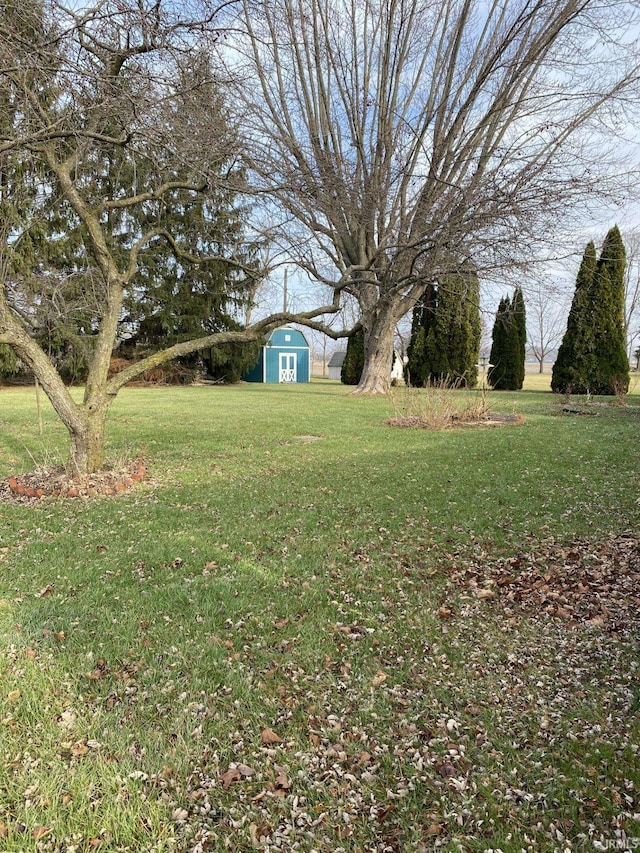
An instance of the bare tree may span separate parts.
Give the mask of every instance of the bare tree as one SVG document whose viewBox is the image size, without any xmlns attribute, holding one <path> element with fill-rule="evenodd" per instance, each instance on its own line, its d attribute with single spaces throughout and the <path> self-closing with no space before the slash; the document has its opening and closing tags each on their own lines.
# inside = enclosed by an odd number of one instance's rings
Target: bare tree
<svg viewBox="0 0 640 853">
<path fill-rule="evenodd" d="M 545 361 L 551 351 L 560 344 L 566 325 L 568 310 L 566 295 L 562 288 L 556 285 L 550 285 L 544 289 L 538 286 L 525 288 L 525 297 L 527 312 L 527 324 L 528 340 L 531 351 L 538 362 L 540 375 L 544 372 Z"/>
<path fill-rule="evenodd" d="M 142 256 L 163 246 L 177 266 L 205 264 L 212 259 L 185 245 L 172 231 L 165 214 L 178 199 L 205 198 L 221 177 L 210 164 L 229 161 L 229 175 L 233 177 L 238 138 L 211 125 L 198 99 L 197 86 L 180 87 L 196 49 L 220 35 L 215 28 L 220 11 L 189 3 L 190 21 L 174 4 L 141 0 L 106 0 L 88 8 L 54 0 L 26 0 L 3 5 L 0 29 L 0 199 L 4 236 L 0 248 L 0 343 L 7 344 L 32 369 L 70 434 L 69 468 L 83 475 L 103 466 L 105 424 L 110 404 L 122 386 L 141 372 L 166 361 L 219 343 L 256 340 L 280 323 L 295 319 L 314 325 L 314 318 L 338 308 L 332 304 L 296 316 L 283 312 L 262 319 L 242 331 L 217 333 L 164 348 L 109 379 L 108 372 L 128 289 L 135 287 Z M 15 276 L 50 276 L 45 263 L 29 257 L 44 239 L 49 250 L 71 219 L 79 238 L 74 262 L 78 273 L 90 274 L 94 309 L 88 377 L 82 403 L 76 403 L 46 353 L 34 341 Z M 143 183 L 141 165 L 152 162 L 151 178 Z M 230 269 L 242 266 L 232 254 L 227 259 Z M 44 227 L 58 221 L 58 228 Z"/>
<path fill-rule="evenodd" d="M 605 160 L 599 147 L 597 165 L 584 132 L 597 133 L 596 119 L 611 102 L 637 82 L 636 43 L 616 39 L 615 12 L 598 0 L 491 0 L 487 4 L 458 0 L 243 0 L 242 34 L 225 44 L 224 56 L 245 81 L 237 99 L 247 131 L 251 166 L 264 202 L 272 236 L 297 253 L 297 261 L 321 281 L 358 299 L 365 335 L 366 362 L 358 392 L 387 391 L 395 324 L 411 309 L 428 284 L 472 261 L 478 271 L 512 262 L 536 233 L 549 233 L 577 196 L 604 188 L 600 167 Z M 637 19 L 637 6 L 624 4 L 625 27 Z"/>
<path fill-rule="evenodd" d="M 640 336 L 640 231 L 634 230 L 625 235 L 624 239 L 625 243 L 627 263 L 625 274 L 625 306 L 624 327 L 628 345 L 628 355 L 630 362 L 636 348 L 636 343 Z"/>
</svg>

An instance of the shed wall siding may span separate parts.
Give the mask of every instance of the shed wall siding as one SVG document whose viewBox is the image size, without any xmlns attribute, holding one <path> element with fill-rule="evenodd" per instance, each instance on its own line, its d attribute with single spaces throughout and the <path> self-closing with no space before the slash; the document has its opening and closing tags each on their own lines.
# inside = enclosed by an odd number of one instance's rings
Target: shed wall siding
<svg viewBox="0 0 640 853">
<path fill-rule="evenodd" d="M 307 382 L 310 380 L 310 367 L 309 350 L 305 348 L 285 347 L 279 347 L 273 346 L 266 348 L 266 363 L 265 382 L 270 383 L 279 383 L 280 354 L 285 353 L 295 353 L 297 358 L 296 369 L 296 383 Z"/>
</svg>

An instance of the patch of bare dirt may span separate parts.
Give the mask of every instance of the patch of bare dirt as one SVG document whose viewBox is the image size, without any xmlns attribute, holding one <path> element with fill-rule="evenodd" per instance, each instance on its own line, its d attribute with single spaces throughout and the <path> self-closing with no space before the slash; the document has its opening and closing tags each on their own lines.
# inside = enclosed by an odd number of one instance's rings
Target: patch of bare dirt
<svg viewBox="0 0 640 853">
<path fill-rule="evenodd" d="M 82 478 L 70 475 L 63 466 L 39 468 L 27 473 L 9 477 L 0 484 L 0 502 L 9 502 L 15 504 L 22 504 L 40 501 L 45 498 L 90 498 L 101 495 L 111 496 L 129 492 L 136 484 L 149 479 L 146 464 L 143 460 L 136 460 L 126 466 L 109 468 Z"/>
<path fill-rule="evenodd" d="M 529 614 L 545 613 L 568 622 L 588 624 L 614 634 L 640 630 L 640 536 L 628 532 L 596 543 L 584 538 L 577 538 L 568 546 L 563 547 L 553 541 L 545 543 L 535 550 L 499 562 L 471 564 L 455 569 L 453 579 L 456 584 L 468 589 L 478 599 L 498 599 L 510 610 Z"/>
</svg>

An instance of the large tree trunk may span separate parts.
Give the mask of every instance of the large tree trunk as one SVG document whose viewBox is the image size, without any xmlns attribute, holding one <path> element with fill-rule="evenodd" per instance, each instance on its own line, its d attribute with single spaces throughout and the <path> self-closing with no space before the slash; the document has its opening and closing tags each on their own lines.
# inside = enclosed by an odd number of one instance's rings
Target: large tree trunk
<svg viewBox="0 0 640 853">
<path fill-rule="evenodd" d="M 81 478 L 102 469 L 104 461 L 105 428 L 107 415 L 109 406 L 108 402 L 101 401 L 82 406 L 83 421 L 82 428 L 78 430 L 69 430 L 71 442 L 67 467 L 69 473 Z"/>
<path fill-rule="evenodd" d="M 380 304 L 372 316 L 363 316 L 362 323 L 365 335 L 365 351 L 364 366 L 360 381 L 354 392 L 356 394 L 385 394 L 389 391 L 391 380 L 391 372 L 393 361 L 393 345 L 396 320 L 395 314 L 390 307 Z"/>
<path fill-rule="evenodd" d="M 84 477 L 100 469 L 104 461 L 104 448 L 105 426 L 109 405 L 113 397 L 97 393 L 85 397 L 83 404 L 76 403 L 48 357 L 11 314 L 4 299 L 0 299 L 0 330 L 21 360 L 33 371 L 56 413 L 65 425 L 70 437 L 70 446 L 67 468 L 73 476 Z"/>
</svg>

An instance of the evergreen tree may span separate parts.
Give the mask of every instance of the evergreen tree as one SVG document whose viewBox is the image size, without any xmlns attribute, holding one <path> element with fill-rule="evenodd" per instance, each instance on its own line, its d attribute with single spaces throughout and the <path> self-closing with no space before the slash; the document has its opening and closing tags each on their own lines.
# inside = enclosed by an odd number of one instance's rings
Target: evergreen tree
<svg viewBox="0 0 640 853">
<path fill-rule="evenodd" d="M 516 286 L 512 303 L 512 309 L 514 316 L 514 321 L 518 339 L 518 354 L 516 366 L 517 390 L 521 389 L 523 386 L 525 375 L 526 345 L 527 336 L 526 319 L 526 309 L 522 289 Z"/>
<path fill-rule="evenodd" d="M 489 368 L 487 376 L 489 384 L 496 388 L 503 388 L 502 382 L 505 369 L 507 345 L 509 336 L 508 327 L 508 319 L 510 311 L 510 301 L 508 297 L 502 297 L 497 310 L 492 333 L 492 343 L 489 360 Z"/>
<path fill-rule="evenodd" d="M 227 330 L 240 330 L 236 315 L 249 300 L 248 283 L 257 267 L 257 248 L 249 248 L 240 256 L 236 247 L 245 242 L 243 236 L 247 209 L 238 203 L 238 194 L 230 185 L 241 186 L 242 174 L 229 169 L 228 159 L 218 157 L 213 153 L 207 165 L 209 173 L 225 175 L 229 180 L 211 183 L 218 188 L 196 195 L 189 191 L 177 190 L 166 195 L 161 204 L 144 211 L 144 217 L 153 220 L 155 226 L 172 234 L 184 254 L 212 258 L 202 265 L 185 262 L 174 254 L 163 240 L 158 241 L 154 251 L 147 251 L 140 259 L 136 290 L 129 294 L 126 303 L 129 313 L 126 321 L 135 331 L 127 349 L 135 345 L 137 358 L 163 347 L 202 335 Z M 215 113 L 222 137 L 228 132 L 228 120 L 223 98 L 215 85 L 209 58 L 201 52 L 195 54 L 187 70 L 183 70 L 178 88 L 185 103 L 177 105 L 166 117 L 166 125 L 178 137 L 183 134 L 184 110 L 190 115 Z M 242 348 L 227 347 L 225 353 L 213 354 L 206 351 L 179 360 L 189 367 L 204 366 L 213 377 L 242 375 L 242 365 L 257 349 L 242 355 Z M 136 180 L 139 185 L 145 181 L 152 187 L 157 180 L 155 161 L 161 157 L 150 152 L 147 161 L 136 165 Z M 178 154 L 175 165 L 176 172 L 183 168 Z M 233 255 L 233 266 L 226 260 Z"/>
<path fill-rule="evenodd" d="M 479 354 L 481 327 L 479 311 L 479 282 L 476 274 L 470 270 L 442 278 L 436 289 L 430 287 L 423 302 L 414 310 L 411 339 L 408 350 L 409 360 L 406 373 L 411 384 L 419 386 L 427 381 L 474 386 L 477 381 L 477 365 Z"/>
<path fill-rule="evenodd" d="M 629 366 L 624 328 L 625 282 L 626 253 L 619 230 L 616 225 L 606 236 L 598 263 L 594 280 L 594 320 L 595 368 L 591 384 L 591 393 L 598 395 L 613 395 L 617 393 L 627 393 L 629 385 Z"/>
<path fill-rule="evenodd" d="M 7 377 L 14 374 L 18 371 L 18 361 L 12 349 L 6 345 L 0 345 L 0 381 L 3 377 Z"/>
<path fill-rule="evenodd" d="M 517 307 L 517 289 L 512 302 L 507 295 L 501 299 L 494 324 L 490 357 L 491 366 L 488 373 L 488 381 L 495 390 L 519 390 L 522 386 L 524 375 L 524 355 L 521 343 L 521 329 L 514 305 Z"/>
<path fill-rule="evenodd" d="M 597 263 L 595 246 L 593 242 L 589 242 L 586 247 L 576 280 L 576 286 L 567 323 L 567 327 L 552 372 L 551 386 L 553 391 L 561 393 L 587 393 L 591 377 L 594 371 L 594 359 L 593 296 L 593 292 Z"/>
<path fill-rule="evenodd" d="M 224 175 L 229 181 L 213 181 L 205 193 L 176 188 L 155 199 L 152 192 L 167 178 L 195 183 L 201 176 L 192 176 L 182 161 L 179 149 L 191 120 L 205 114 L 215 114 L 222 139 L 229 130 L 223 98 L 215 85 L 210 62 L 204 53 L 196 53 L 176 84 L 179 94 L 162 116 L 162 135 L 174 134 L 176 143 L 168 148 L 161 139 L 143 150 L 128 146 L 95 145 L 95 156 L 78 170 L 85 192 L 98 209 L 104 200 L 149 193 L 152 197 L 124 212 L 113 206 L 105 211 L 105 230 L 111 251 L 124 267 L 130 250 L 143 233 L 159 232 L 137 259 L 134 285 L 125 296 L 125 311 L 119 327 L 120 355 L 135 360 L 174 343 L 220 331 L 241 329 L 236 319 L 248 300 L 246 285 L 257 266 L 257 249 L 248 248 L 242 255 L 236 250 L 239 244 L 247 245 L 243 236 L 247 213 L 231 183 L 240 186 L 242 175 L 230 168 L 229 159 L 212 152 L 202 169 L 209 175 Z M 23 205 L 29 202 L 28 186 L 36 187 L 33 204 L 41 205 L 37 216 L 31 215 L 38 226 L 25 230 L 13 253 L 12 291 L 31 324 L 34 336 L 66 382 L 84 379 L 104 304 L 95 283 L 98 278 L 86 228 L 68 202 L 43 199 L 51 184 L 46 175 L 24 174 L 4 169 L 0 186 L 0 216 L 6 217 L 6 209 L 18 186 Z M 179 360 L 189 367 L 203 366 L 217 373 L 235 375 L 243 364 L 242 348 L 227 348 L 226 353 L 207 356 L 207 351 Z M 137 82 L 122 71 L 124 89 L 134 91 Z M 119 136 L 119 128 L 105 123 L 103 135 Z M 189 257 L 211 257 L 206 263 L 192 263 Z M 163 235 L 172 234 L 173 246 Z"/>
<path fill-rule="evenodd" d="M 202 358 L 208 373 L 214 379 L 229 384 L 239 382 L 246 373 L 257 363 L 264 340 L 260 340 L 252 343 L 242 343 L 234 342 L 220 345 L 204 352 Z"/>
<path fill-rule="evenodd" d="M 364 366 L 364 331 L 360 329 L 348 338 L 347 349 L 344 361 L 341 370 L 341 382 L 346 385 L 358 385 Z"/>
<path fill-rule="evenodd" d="M 407 350 L 408 359 L 404 369 L 405 382 L 416 387 L 422 387 L 429 380 L 430 368 L 426 353 L 426 346 L 427 338 L 435 320 L 436 302 L 436 290 L 430 283 L 421 299 L 416 305 L 413 311 L 411 336 Z"/>
<path fill-rule="evenodd" d="M 552 390 L 563 393 L 591 393 L 597 395 L 611 395 L 628 391 L 629 368 L 624 329 L 624 290 L 625 250 L 619 230 L 615 226 L 607 234 L 598 261 L 593 243 L 587 245 L 576 281 L 576 287 L 565 333 L 552 374 Z"/>
</svg>

